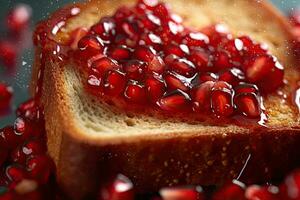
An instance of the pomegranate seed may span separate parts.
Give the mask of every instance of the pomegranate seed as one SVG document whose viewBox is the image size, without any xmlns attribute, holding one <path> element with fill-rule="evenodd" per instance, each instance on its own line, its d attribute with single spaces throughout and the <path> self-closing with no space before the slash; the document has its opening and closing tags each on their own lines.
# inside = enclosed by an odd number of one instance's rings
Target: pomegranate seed
<svg viewBox="0 0 300 200">
<path fill-rule="evenodd" d="M 203 83 L 207 81 L 213 81 L 213 82 L 217 81 L 219 77 L 215 73 L 211 73 L 207 72 L 208 73 L 201 74 L 199 77 L 200 83 Z"/>
<path fill-rule="evenodd" d="M 111 96 L 119 96 L 124 91 L 126 84 L 126 78 L 124 74 L 118 71 L 109 71 L 107 75 L 106 79 L 104 83 L 104 89 L 105 93 Z"/>
<path fill-rule="evenodd" d="M 150 62 L 149 61 L 148 67 L 148 71 L 153 72 L 159 74 L 163 73 L 165 66 L 165 64 L 161 57 L 157 56 L 154 56 Z"/>
<path fill-rule="evenodd" d="M 211 105 L 213 113 L 218 117 L 226 117 L 232 115 L 233 111 L 233 101 L 232 103 L 233 95 L 233 90 L 231 86 L 227 83 L 223 81 L 219 81 L 215 83 L 212 89 L 211 98 Z"/>
<path fill-rule="evenodd" d="M 187 44 L 189 47 L 192 46 L 201 47 L 205 47 L 209 42 L 209 38 L 204 34 L 199 32 L 195 33 L 192 32 L 190 33 L 183 39 L 183 43 Z"/>
<path fill-rule="evenodd" d="M 156 50 L 161 50 L 161 46 L 162 42 L 161 38 L 157 35 L 153 33 L 145 33 L 143 34 L 142 34 L 138 44 L 140 45 L 144 45 L 151 46 Z"/>
<path fill-rule="evenodd" d="M 265 47 L 259 44 L 255 44 L 255 43 L 250 37 L 246 36 L 242 36 L 237 39 L 241 40 L 243 43 L 244 53 L 246 57 L 255 57 L 265 55 L 268 53 Z"/>
<path fill-rule="evenodd" d="M 0 110 L 5 110 L 9 108 L 11 102 L 13 90 L 12 88 L 2 83 L 0 83 Z"/>
<path fill-rule="evenodd" d="M 213 195 L 212 200 L 246 200 L 245 195 L 244 197 L 245 191 L 245 185 L 242 183 L 236 180 L 233 180 L 231 184 L 226 185 L 222 188 L 216 193 Z"/>
<path fill-rule="evenodd" d="M 140 60 L 145 62 L 149 62 L 153 60 L 155 52 L 151 47 L 142 46 L 138 46 L 135 50 L 134 54 L 135 58 L 139 59 Z"/>
<path fill-rule="evenodd" d="M 16 113 L 18 117 L 22 117 L 31 121 L 38 122 L 40 123 L 36 124 L 37 125 L 43 125 L 43 119 L 44 115 L 43 111 L 37 104 L 35 99 L 31 99 L 21 104 L 18 108 L 16 112 Z"/>
<path fill-rule="evenodd" d="M 133 21 L 128 21 L 130 20 L 123 22 L 121 26 L 122 27 L 122 31 L 131 39 L 136 39 L 138 37 L 139 33 L 139 28 L 137 22 Z"/>
<path fill-rule="evenodd" d="M 105 17 L 101 19 L 99 23 L 91 27 L 91 32 L 94 34 L 96 34 L 101 37 L 100 38 L 104 40 L 111 41 L 113 40 L 115 35 L 116 35 L 116 29 L 115 31 L 116 26 L 115 21 L 113 18 L 109 17 Z"/>
<path fill-rule="evenodd" d="M 163 110 L 165 111 L 174 112 L 186 110 L 190 110 L 188 108 L 190 104 L 191 99 L 190 99 L 189 95 L 184 92 L 180 90 L 176 90 L 174 91 L 169 93 L 165 95 L 160 99 L 157 101 L 157 105 Z"/>
<path fill-rule="evenodd" d="M 31 16 L 32 11 L 30 6 L 25 4 L 20 4 L 13 8 L 10 12 L 7 17 L 6 22 L 8 24 L 6 24 L 9 30 L 10 31 L 14 33 L 19 34 L 25 30 L 29 25 L 29 21 Z"/>
<path fill-rule="evenodd" d="M 228 53 L 224 51 L 215 51 L 217 52 L 213 53 L 213 57 L 212 62 L 213 66 L 219 70 L 221 70 L 229 68 L 233 65 L 230 63 L 230 59 Z"/>
<path fill-rule="evenodd" d="M 224 48 L 230 56 L 230 62 L 236 66 L 240 66 L 242 63 L 242 58 L 244 46 L 243 41 L 239 39 L 231 39 L 233 40 L 229 40 L 225 45 L 224 43 Z"/>
<path fill-rule="evenodd" d="M 78 43 L 83 37 L 87 35 L 88 31 L 86 28 L 80 27 L 78 28 L 73 31 L 72 31 L 69 43 L 70 47 L 74 50 L 76 50 L 78 47 Z"/>
<path fill-rule="evenodd" d="M 202 188 L 199 186 L 195 186 L 197 187 L 175 188 L 164 188 L 159 191 L 161 192 L 159 192 L 163 200 L 204 200 L 204 196 L 202 192 L 203 192 Z"/>
<path fill-rule="evenodd" d="M 40 184 L 45 184 L 47 183 L 52 172 L 54 167 L 53 166 L 52 160 L 47 156 L 45 155 L 37 155 L 32 157 L 27 161 L 27 162 L 26 166 L 29 173 L 30 178 L 34 179 L 35 180 Z"/>
<path fill-rule="evenodd" d="M 166 19 L 167 16 L 169 16 L 169 11 L 166 5 L 167 4 L 161 3 L 158 4 L 154 7 L 153 12 L 154 14 L 162 19 Z"/>
<path fill-rule="evenodd" d="M 144 77 L 145 63 L 142 62 L 137 60 L 133 60 L 126 62 L 123 67 L 124 72 L 125 72 L 128 79 L 139 80 L 143 79 Z"/>
<path fill-rule="evenodd" d="M 186 92 L 190 90 L 189 85 L 187 82 L 186 78 L 175 73 L 169 73 L 164 76 L 167 86 L 167 88 L 170 92 L 171 91 L 178 89 L 179 89 Z"/>
<path fill-rule="evenodd" d="M 183 76 L 187 77 L 191 77 L 195 75 L 196 71 L 196 69 L 193 63 L 185 59 L 175 59 L 170 65 L 170 70 L 174 71 Z"/>
<path fill-rule="evenodd" d="M 189 57 L 189 58 L 196 66 L 198 70 L 202 72 L 206 71 L 210 71 L 210 68 L 213 68 L 211 67 L 209 67 L 209 54 L 203 50 L 201 49 L 196 50 L 192 51 L 190 56 Z"/>
<path fill-rule="evenodd" d="M 123 6 L 119 8 L 118 9 L 115 14 L 114 16 L 114 20 L 115 19 L 117 24 L 120 24 L 125 18 L 129 18 L 128 17 L 133 15 L 133 11 L 129 8 L 125 6 Z"/>
<path fill-rule="evenodd" d="M 150 77 L 145 80 L 145 85 L 147 90 L 148 96 L 151 102 L 154 103 L 160 98 L 163 96 L 166 90 L 166 86 L 165 82 L 161 79 L 160 78 L 153 76 L 155 77 Z"/>
<path fill-rule="evenodd" d="M 104 43 L 101 38 L 93 36 L 91 36 L 87 35 L 89 36 L 84 36 L 78 43 L 78 47 L 80 54 L 82 57 L 82 59 L 87 60 L 94 56 L 98 54 L 102 54 L 104 49 Z"/>
<path fill-rule="evenodd" d="M 103 57 L 93 62 L 92 66 L 91 66 L 93 71 L 97 73 L 101 76 L 105 75 L 108 71 L 113 70 L 117 70 L 119 67 L 118 62 L 107 57 Z"/>
<path fill-rule="evenodd" d="M 134 200 L 134 197 L 133 184 L 128 178 L 124 176 L 119 174 L 114 181 L 114 182 L 107 186 L 108 187 L 101 188 L 98 196 L 98 200 Z"/>
<path fill-rule="evenodd" d="M 236 86 L 237 85 L 241 82 L 245 81 L 245 76 L 243 72 L 240 69 L 236 68 L 233 68 L 226 70 L 220 73 L 219 76 L 219 80 L 224 81 L 232 85 L 232 86 Z"/>
<path fill-rule="evenodd" d="M 185 52 L 181 47 L 181 46 L 173 44 L 170 44 L 166 46 L 165 45 L 164 52 L 166 56 L 171 55 L 172 55 L 172 54 L 177 56 L 179 57 L 183 57 L 185 56 Z M 186 48 L 188 48 L 187 46 Z"/>
<path fill-rule="evenodd" d="M 208 81 L 206 82 L 205 82 L 192 89 L 191 94 L 192 99 L 193 103 L 193 107 L 194 111 L 209 111 L 211 107 L 210 103 L 211 95 L 211 91 L 215 83 L 212 81 Z"/>
<path fill-rule="evenodd" d="M 279 194 L 278 196 L 279 190 L 279 188 L 275 186 L 269 186 L 261 187 L 257 185 L 254 185 L 250 186 L 246 189 L 245 196 L 247 200 L 279 200 Z"/>
<path fill-rule="evenodd" d="M 134 81 L 130 81 L 132 82 L 129 82 L 125 90 L 124 94 L 127 100 L 134 103 L 144 103 L 147 97 L 146 96 L 146 91 L 145 86 L 141 85 Z"/>
<path fill-rule="evenodd" d="M 22 135 L 20 135 L 16 134 L 13 127 L 11 126 L 9 126 L 2 129 L 0 129 L 0 146 L 9 149 L 13 149 L 19 145 L 22 141 Z"/>
<path fill-rule="evenodd" d="M 123 45 L 121 46 L 120 46 L 113 48 L 109 51 L 109 56 L 114 59 L 119 61 L 121 60 L 125 60 L 130 58 L 131 54 L 131 49 L 130 49 L 127 47 Z"/>
<path fill-rule="evenodd" d="M 0 41 L 0 62 L 5 66 L 8 68 L 14 68 L 16 66 L 17 62 L 17 57 L 18 51 L 16 46 L 12 43 L 8 41 L 2 41 L 4 40 Z"/>
<path fill-rule="evenodd" d="M 253 84 L 244 83 L 240 83 L 237 87 L 233 88 L 235 89 L 236 96 L 237 95 L 244 93 L 249 93 L 258 94 L 259 91 L 257 86 Z"/>
<path fill-rule="evenodd" d="M 20 182 L 21 180 L 27 177 L 27 173 L 26 173 L 25 169 L 22 168 L 22 167 L 15 165 L 13 166 L 8 166 L 6 169 L 6 175 L 11 182 L 15 182 L 16 183 Z"/>
<path fill-rule="evenodd" d="M 147 13 L 145 16 L 140 19 L 141 20 L 139 24 L 139 26 L 142 30 L 143 29 L 153 30 L 157 28 L 161 25 L 161 22 L 159 18 L 154 15 L 150 13 Z"/>
<path fill-rule="evenodd" d="M 229 40 L 230 40 L 232 36 L 229 33 L 228 27 L 222 24 L 218 24 L 214 25 L 206 27 L 200 31 L 209 37 L 209 44 L 214 47 L 217 48 L 221 46 Z"/>
<path fill-rule="evenodd" d="M 261 108 L 261 102 L 260 97 L 253 93 L 243 93 L 236 95 L 234 98 L 234 104 L 235 104 L 238 111 L 245 116 L 251 118 L 258 118 L 260 115 L 262 111 Z"/>
</svg>

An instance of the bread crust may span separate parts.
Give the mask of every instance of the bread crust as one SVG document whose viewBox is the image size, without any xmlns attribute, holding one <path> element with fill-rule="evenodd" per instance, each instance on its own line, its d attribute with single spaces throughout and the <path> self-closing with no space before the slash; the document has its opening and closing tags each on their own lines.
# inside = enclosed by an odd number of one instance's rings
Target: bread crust
<svg viewBox="0 0 300 200">
<path fill-rule="evenodd" d="M 52 67 L 54 64 L 49 57 L 46 63 L 44 78 L 42 102 L 45 109 L 46 127 L 48 138 L 48 145 L 49 151 L 57 166 L 57 176 L 58 182 L 64 192 L 72 199 L 80 199 L 93 197 L 102 181 L 107 179 L 115 173 L 122 173 L 130 178 L 134 182 L 137 191 L 155 191 L 161 187 L 168 186 L 191 184 L 212 185 L 218 185 L 235 178 L 239 178 L 247 183 L 261 182 L 274 178 L 278 178 L 299 164 L 300 152 L 300 127 L 299 123 L 290 124 L 285 127 L 281 126 L 266 128 L 261 127 L 253 129 L 239 127 L 224 129 L 210 128 L 205 132 L 197 132 L 177 133 L 173 132 L 158 134 L 153 134 L 130 137 L 108 138 L 92 138 L 83 133 L 72 117 L 73 115 L 68 105 L 70 97 L 66 95 L 66 89 L 63 68 Z M 287 38 L 292 38 L 288 24 L 281 14 L 265 1 L 259 4 L 286 32 Z M 37 46 L 35 68 L 33 74 L 33 86 L 36 82 L 36 75 L 40 65 L 39 55 L 42 49 Z M 91 6 L 98 6 L 107 2 L 107 0 L 88 2 L 84 10 Z M 241 172 L 245 166 L 245 171 Z"/>
</svg>

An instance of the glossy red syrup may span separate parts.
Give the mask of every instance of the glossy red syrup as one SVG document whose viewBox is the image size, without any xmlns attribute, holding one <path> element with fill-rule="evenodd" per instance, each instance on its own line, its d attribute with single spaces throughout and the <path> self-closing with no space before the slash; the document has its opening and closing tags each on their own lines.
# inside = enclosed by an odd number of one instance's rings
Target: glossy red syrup
<svg viewBox="0 0 300 200">
<path fill-rule="evenodd" d="M 74 51 L 74 59 L 86 76 L 86 87 L 89 92 L 101 99 L 112 101 L 116 106 L 126 110 L 158 110 L 162 113 L 173 115 L 177 113 L 191 116 L 196 118 L 227 119 L 240 123 L 245 121 L 263 124 L 267 119 L 263 104 L 263 97 L 275 91 L 283 85 L 284 68 L 265 46 L 257 43 L 247 36 L 234 37 L 224 25 L 219 24 L 210 26 L 199 30 L 184 26 L 180 17 L 170 11 L 165 4 L 158 2 L 139 1 L 133 8 L 121 7 L 111 16 L 104 17 L 87 31 L 79 28 L 71 34 L 71 46 L 74 50 L 74 41 L 79 43 Z"/>
</svg>

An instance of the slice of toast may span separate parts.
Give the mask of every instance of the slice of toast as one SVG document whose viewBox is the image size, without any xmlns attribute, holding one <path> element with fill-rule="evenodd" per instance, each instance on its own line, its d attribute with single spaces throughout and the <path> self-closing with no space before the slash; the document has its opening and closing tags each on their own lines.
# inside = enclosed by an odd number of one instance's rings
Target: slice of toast
<svg viewBox="0 0 300 200">
<path fill-rule="evenodd" d="M 45 111 L 49 153 L 53 157 L 57 167 L 57 179 L 64 192 L 74 199 L 80 199 L 94 195 L 100 183 L 112 174 L 122 173 L 130 178 L 134 183 L 137 191 L 154 191 L 161 187 L 186 184 L 218 185 L 235 178 L 248 182 L 259 182 L 280 177 L 289 170 L 295 167 L 300 162 L 300 128 L 298 112 L 288 100 L 277 94 L 267 96 L 264 103 L 269 117 L 266 127 L 247 128 L 230 124 L 211 125 L 198 121 L 189 122 L 178 119 L 159 119 L 154 116 L 133 113 L 129 111 L 122 112 L 115 110 L 110 106 L 100 102 L 84 90 L 81 79 L 83 78 L 79 71 L 69 63 L 62 63 L 52 59 L 53 54 L 45 57 L 46 65 L 44 73 L 42 101 Z M 278 11 L 265 1 L 241 0 L 192 0 L 188 1 L 174 0 L 165 0 L 170 4 L 173 11 L 182 16 L 186 25 L 199 28 L 215 23 L 222 22 L 229 26 L 234 35 L 247 34 L 259 42 L 268 44 L 270 50 L 280 61 L 285 67 L 285 77 L 287 83 L 280 93 L 292 94 L 296 82 L 300 78 L 289 43 L 292 38 L 289 27 L 284 18 Z M 66 25 L 54 40 L 62 41 L 68 38 L 69 33 L 79 27 L 89 27 L 96 23 L 103 16 L 113 14 L 119 6 L 135 4 L 133 0 L 97 0 L 82 4 L 80 15 L 67 20 Z M 36 51 L 36 62 L 33 74 L 33 86 L 36 82 L 36 75 L 41 63 L 40 55 L 42 47 L 38 43 Z"/>
</svg>

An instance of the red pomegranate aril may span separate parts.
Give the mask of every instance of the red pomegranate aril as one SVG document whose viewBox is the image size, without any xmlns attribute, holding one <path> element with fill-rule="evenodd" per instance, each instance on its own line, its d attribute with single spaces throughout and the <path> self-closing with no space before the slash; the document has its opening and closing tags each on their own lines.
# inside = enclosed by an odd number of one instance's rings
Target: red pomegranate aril
<svg viewBox="0 0 300 200">
<path fill-rule="evenodd" d="M 191 90 L 191 96 L 193 103 L 193 110 L 197 112 L 200 111 L 210 111 L 211 107 L 210 103 L 211 99 L 211 90 L 215 83 L 212 81 L 208 81 L 199 85 Z"/>
<path fill-rule="evenodd" d="M 249 93 L 258 94 L 259 92 L 259 90 L 257 86 L 253 84 L 245 83 L 240 83 L 239 85 L 234 88 L 236 96 L 237 95 L 243 93 Z"/>
<path fill-rule="evenodd" d="M 44 155 L 37 155 L 28 159 L 26 164 L 27 170 L 29 174 L 29 177 L 35 180 L 40 184 L 46 184 L 48 181 L 50 176 L 54 169 L 54 165 L 52 161 L 48 156 Z"/>
<path fill-rule="evenodd" d="M 86 35 L 88 36 L 84 36 L 78 43 L 78 48 L 80 53 L 82 57 L 82 59 L 87 60 L 92 57 L 98 54 L 102 54 L 104 49 L 104 43 L 101 38 L 100 38 L 96 36 L 92 36 Z"/>
<path fill-rule="evenodd" d="M 228 27 L 223 24 L 218 24 L 214 25 L 206 27 L 200 31 L 209 37 L 209 44 L 214 47 L 216 48 L 220 47 L 225 43 L 232 38 L 232 34 L 231 36 L 228 29 Z"/>
<path fill-rule="evenodd" d="M 17 135 L 14 130 L 14 127 L 10 126 L 8 126 L 1 129 L 0 130 L 0 146 L 11 150 L 18 146 L 22 141 L 23 140 L 22 135 Z"/>
<path fill-rule="evenodd" d="M 233 101 L 232 103 L 233 97 L 233 91 L 232 86 L 227 83 L 223 81 L 219 81 L 215 83 L 212 89 L 211 96 L 211 105 L 213 113 L 218 117 L 227 117 L 233 114 Z"/>
<path fill-rule="evenodd" d="M 233 68 L 226 70 L 220 73 L 219 76 L 219 80 L 224 81 L 229 83 L 233 86 L 235 86 L 239 84 L 241 82 L 245 81 L 245 77 L 244 73 L 239 69 L 237 68 Z"/>
<path fill-rule="evenodd" d="M 185 92 L 188 92 L 190 88 L 184 77 L 172 72 L 165 75 L 164 78 L 166 82 L 168 91 L 171 91 L 179 89 Z"/>
<path fill-rule="evenodd" d="M 197 69 L 201 72 L 209 71 L 211 67 L 207 66 L 209 65 L 209 54 L 202 49 L 199 49 L 192 51 L 190 56 L 189 57 L 190 60 L 196 65 Z"/>
<path fill-rule="evenodd" d="M 195 33 L 192 32 L 188 34 L 188 35 L 184 37 L 183 42 L 184 43 L 188 45 L 186 46 L 192 47 L 190 46 L 202 47 L 206 47 L 206 46 L 209 42 L 209 38 L 204 34 L 199 32 Z"/>
<path fill-rule="evenodd" d="M 18 108 L 16 112 L 16 113 L 18 117 L 22 117 L 31 121 L 38 122 L 39 122 L 38 124 L 34 124 L 35 126 L 38 125 L 42 125 L 39 123 L 43 123 L 43 111 L 37 104 L 36 100 L 34 99 L 29 99 L 29 100 L 21 104 Z"/>
<path fill-rule="evenodd" d="M 8 41 L 1 40 L 0 43 L 0 61 L 5 67 L 10 68 L 14 68 L 16 66 L 17 62 L 18 49 L 17 48 L 12 42 Z"/>
<path fill-rule="evenodd" d="M 123 65 L 123 69 L 126 74 L 126 75 L 128 79 L 137 80 L 141 80 L 143 79 L 145 74 L 144 73 L 146 65 L 142 62 L 137 60 L 130 60 Z"/>
<path fill-rule="evenodd" d="M 180 90 L 175 90 L 175 91 L 165 94 L 162 98 L 158 100 L 156 104 L 160 107 L 159 108 L 163 110 L 164 111 L 172 112 L 185 111 L 189 111 L 189 107 L 191 102 L 191 99 L 188 94 Z"/>
<path fill-rule="evenodd" d="M 109 71 L 107 74 L 104 84 L 104 90 L 105 94 L 109 95 L 110 96 L 118 96 L 124 91 L 126 84 L 126 79 L 125 74 L 118 71 Z"/>
<path fill-rule="evenodd" d="M 147 98 L 146 94 L 146 90 L 145 86 L 141 85 L 134 81 L 130 81 L 132 82 L 129 82 L 125 90 L 124 95 L 126 99 L 130 102 L 137 103 L 142 104 L 140 103 L 145 103 L 145 102 Z"/>
<path fill-rule="evenodd" d="M 5 110 L 9 108 L 11 101 L 13 93 L 13 89 L 9 86 L 5 85 L 7 84 L 0 83 L 0 110 Z"/>
<path fill-rule="evenodd" d="M 146 29 L 151 31 L 156 29 L 157 28 L 161 25 L 161 22 L 159 18 L 151 13 L 148 13 L 139 19 L 141 20 L 137 22 L 139 22 L 139 27 L 142 29 Z"/>
<path fill-rule="evenodd" d="M 169 15 L 169 11 L 166 5 L 167 4 L 162 3 L 157 4 L 154 8 L 153 11 L 153 12 L 156 16 L 160 17 L 162 20 L 166 20 L 166 19 Z"/>
<path fill-rule="evenodd" d="M 272 57 L 267 55 L 263 56 L 260 56 L 256 58 L 252 59 L 249 60 L 245 62 L 244 67 L 247 80 L 254 83 L 259 81 L 269 74 L 271 72 L 272 68 L 274 68 L 276 63 Z"/>
<path fill-rule="evenodd" d="M 180 57 L 184 57 L 185 55 L 185 53 L 179 45 L 171 44 L 168 45 L 164 47 L 164 52 L 166 56 L 171 55 L 172 55 L 172 54 L 177 56 Z"/>
<path fill-rule="evenodd" d="M 16 165 L 12 165 L 7 167 L 5 172 L 8 179 L 12 182 L 17 183 L 21 181 L 23 179 L 27 177 L 27 173 L 25 169 L 23 167 Z"/>
<path fill-rule="evenodd" d="M 237 111 L 241 114 L 249 118 L 258 118 L 260 115 L 262 111 L 261 108 L 261 104 L 260 97 L 253 93 L 243 93 L 236 95 L 234 98 L 234 103 L 236 106 Z"/>
<path fill-rule="evenodd" d="M 219 77 L 215 73 L 209 72 L 205 73 L 204 73 L 199 76 L 200 83 L 203 83 L 207 81 L 213 81 L 213 82 L 217 81 Z"/>
<path fill-rule="evenodd" d="M 135 48 L 134 56 L 135 58 L 145 62 L 151 62 L 155 55 L 155 50 L 150 47 L 144 46 L 139 46 Z"/>
<path fill-rule="evenodd" d="M 25 4 L 20 4 L 13 8 L 7 16 L 6 23 L 8 30 L 14 33 L 19 34 L 23 32 L 28 28 L 31 15 L 32 11 L 31 12 L 31 7 Z"/>
<path fill-rule="evenodd" d="M 230 61 L 229 54 L 227 52 L 223 51 L 217 51 L 213 53 L 212 60 L 212 65 L 219 70 L 227 69 L 228 68 L 232 67 L 232 65 Z"/>
<path fill-rule="evenodd" d="M 245 196 L 247 200 L 279 200 L 279 188 L 275 186 L 266 186 L 262 187 L 257 185 L 252 185 L 248 187 L 247 188 L 245 192 Z"/>
<path fill-rule="evenodd" d="M 163 29 L 157 34 L 161 37 L 162 41 L 166 44 L 169 44 L 173 42 L 175 42 L 180 43 L 181 41 L 180 33 L 182 33 L 184 29 L 182 25 L 176 24 L 175 22 L 169 21 L 164 24 L 157 30 Z"/>
<path fill-rule="evenodd" d="M 133 183 L 126 177 L 120 174 L 119 174 L 113 182 L 107 186 L 100 189 L 97 200 L 134 200 L 134 192 Z"/>
<path fill-rule="evenodd" d="M 129 59 L 131 55 L 131 51 L 132 51 L 131 49 L 123 45 L 115 47 L 113 47 L 109 52 L 109 56 L 113 59 L 120 61 L 120 60 L 124 60 Z"/>
<path fill-rule="evenodd" d="M 233 39 L 224 44 L 224 48 L 228 53 L 230 55 L 230 59 L 231 63 L 235 65 L 236 66 L 240 66 L 242 63 L 242 58 L 244 46 L 243 41 L 239 39 Z"/>
<path fill-rule="evenodd" d="M 204 200 L 204 197 L 202 188 L 200 186 L 196 186 L 194 187 L 170 188 L 164 188 L 159 191 L 160 197 L 161 195 L 162 200 Z"/>
<path fill-rule="evenodd" d="M 242 183 L 236 180 L 233 180 L 232 183 L 228 184 L 224 186 L 213 195 L 212 200 L 246 200 L 245 195 L 245 185 Z"/>
<path fill-rule="evenodd" d="M 124 22 L 123 22 L 121 26 L 122 28 L 122 32 L 126 34 L 130 39 L 134 39 L 134 40 L 138 38 L 139 32 L 139 30 L 137 22 L 126 21 Z"/>
<path fill-rule="evenodd" d="M 157 35 L 153 33 L 145 33 L 143 34 L 142 34 L 138 44 L 141 45 L 146 45 L 151 46 L 156 50 L 158 51 L 161 50 L 162 43 L 161 38 Z"/>
<path fill-rule="evenodd" d="M 154 56 L 150 62 L 149 61 L 147 71 L 150 72 L 158 74 L 162 74 L 165 68 L 165 64 L 161 57 L 159 56 Z"/>
<path fill-rule="evenodd" d="M 166 86 L 165 81 L 158 77 L 153 76 L 155 77 L 150 77 L 145 80 L 145 86 L 147 90 L 148 97 L 150 101 L 150 102 L 155 103 L 158 99 L 162 97 L 166 91 Z"/>
<path fill-rule="evenodd" d="M 277 61 L 276 60 L 275 67 L 272 68 L 268 75 L 268 79 L 264 79 L 258 82 L 257 83 L 263 94 L 264 93 L 269 93 L 273 92 L 277 89 L 283 85 L 284 73 L 284 69 L 282 65 Z"/>
<path fill-rule="evenodd" d="M 117 70 L 119 67 L 118 62 L 110 58 L 106 57 L 103 57 L 93 62 L 91 68 L 92 66 L 92 70 L 97 73 L 101 76 L 105 75 L 108 71 L 113 70 Z"/>
<path fill-rule="evenodd" d="M 100 36 L 102 40 L 111 41 L 113 40 L 116 33 L 115 27 L 116 28 L 115 20 L 113 18 L 109 17 L 105 17 L 101 19 L 99 23 L 91 27 L 91 32 Z"/>
<path fill-rule="evenodd" d="M 83 37 L 87 35 L 88 31 L 87 29 L 83 27 L 80 27 L 78 28 L 73 31 L 72 32 L 70 36 L 70 39 L 69 44 L 72 49 L 75 50 L 78 48 L 78 43 Z"/>
<path fill-rule="evenodd" d="M 170 70 L 174 71 L 181 75 L 189 78 L 195 75 L 196 71 L 196 69 L 193 63 L 188 60 L 187 60 L 183 58 L 179 59 L 175 59 L 169 66 Z"/>
<path fill-rule="evenodd" d="M 119 24 L 126 18 L 133 15 L 133 10 L 128 7 L 124 6 L 121 6 L 121 7 L 117 9 L 116 13 L 114 15 L 114 19 L 116 20 L 117 24 Z"/>
</svg>

